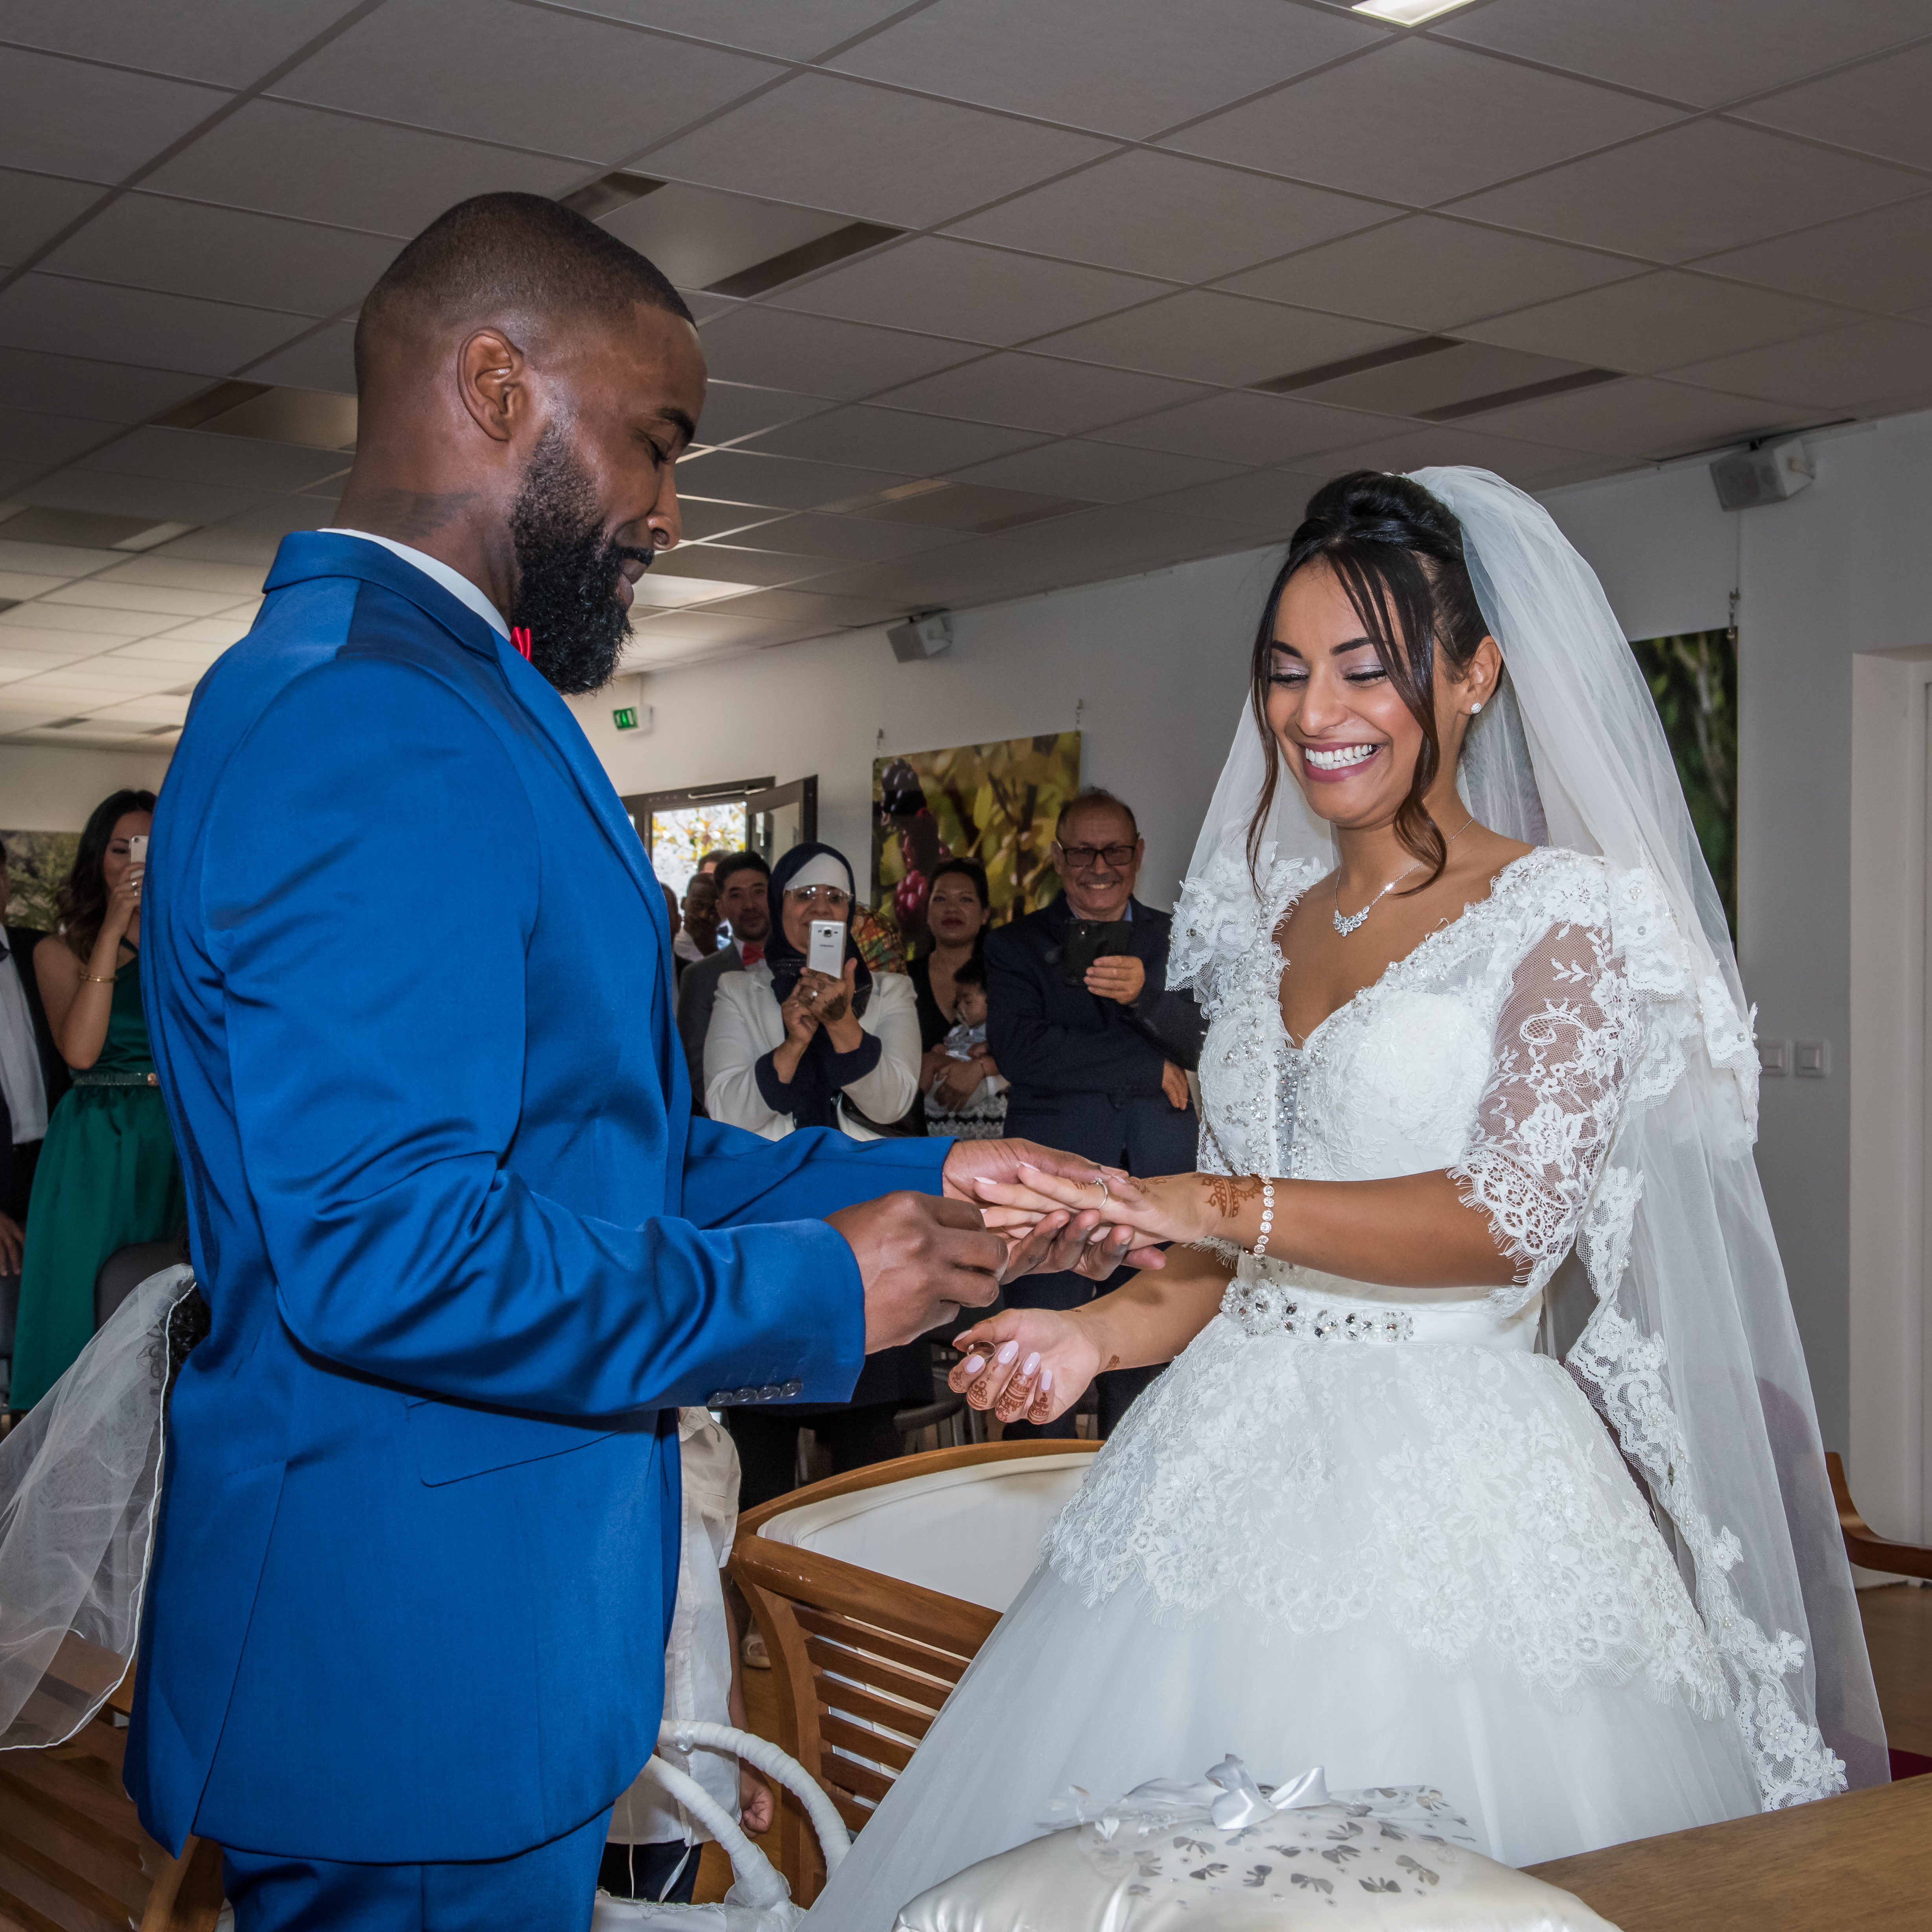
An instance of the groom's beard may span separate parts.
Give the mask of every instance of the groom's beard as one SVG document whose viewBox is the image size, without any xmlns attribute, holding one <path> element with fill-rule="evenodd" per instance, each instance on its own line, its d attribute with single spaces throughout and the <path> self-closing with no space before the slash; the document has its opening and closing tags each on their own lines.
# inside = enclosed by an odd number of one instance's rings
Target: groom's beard
<svg viewBox="0 0 1932 1932">
<path fill-rule="evenodd" d="M 610 682 L 630 632 L 629 614 L 616 597 L 622 564 L 628 560 L 650 560 L 652 552 L 618 544 L 604 536 L 592 482 L 554 428 L 544 432 L 532 454 L 512 512 L 510 526 L 519 574 L 518 593 L 511 622 L 528 631 L 532 664 L 559 692 L 568 694 L 595 691 Z"/>
</svg>

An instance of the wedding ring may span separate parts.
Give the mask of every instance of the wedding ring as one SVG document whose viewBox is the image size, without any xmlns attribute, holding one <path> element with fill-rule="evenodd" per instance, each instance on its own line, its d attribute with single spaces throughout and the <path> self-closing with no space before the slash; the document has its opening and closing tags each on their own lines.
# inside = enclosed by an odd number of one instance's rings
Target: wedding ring
<svg viewBox="0 0 1932 1932">
<path fill-rule="evenodd" d="M 1097 1186 L 1102 1192 L 1103 1198 L 1103 1204 L 1111 1205 L 1111 1192 L 1105 1177 L 1097 1176 L 1090 1184 Z"/>
</svg>

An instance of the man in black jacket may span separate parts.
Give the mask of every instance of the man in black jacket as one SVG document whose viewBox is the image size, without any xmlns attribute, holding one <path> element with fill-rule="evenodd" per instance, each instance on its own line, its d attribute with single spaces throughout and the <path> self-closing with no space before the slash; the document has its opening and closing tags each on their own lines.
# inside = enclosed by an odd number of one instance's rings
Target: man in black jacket
<svg viewBox="0 0 1932 1932">
<path fill-rule="evenodd" d="M 1060 814 L 1052 852 L 1063 896 L 987 936 L 988 1044 L 998 1070 L 1010 1082 L 1006 1130 L 1143 1175 L 1192 1171 L 1196 1168 L 1198 1124 L 1184 1075 L 1196 1066 L 1206 1024 L 1192 995 L 1164 989 L 1171 919 L 1132 896 L 1145 847 L 1130 807 L 1107 792 L 1090 789 L 1068 803 Z M 1076 1306 L 1127 1278 L 1124 1270 L 1099 1286 L 1078 1274 L 1040 1274 L 1010 1283 L 1006 1292 L 1011 1306 Z M 1063 953 L 1076 921 L 1127 922 L 1126 952 L 1099 958 L 1072 984 L 1063 968 Z M 1096 1380 L 1100 1434 L 1105 1436 L 1158 1368 L 1104 1372 Z M 1072 1436 L 1071 1414 L 1051 1424 L 1008 1424 L 1006 1436 Z"/>
<path fill-rule="evenodd" d="M 48 1118 L 70 1084 L 68 1071 L 56 1047 L 40 994 L 33 961 L 34 950 L 45 935 L 37 928 L 6 924 L 10 883 L 4 846 L 0 844 L 0 1277 L 19 1274 L 22 1235 L 33 1178 Z"/>
</svg>

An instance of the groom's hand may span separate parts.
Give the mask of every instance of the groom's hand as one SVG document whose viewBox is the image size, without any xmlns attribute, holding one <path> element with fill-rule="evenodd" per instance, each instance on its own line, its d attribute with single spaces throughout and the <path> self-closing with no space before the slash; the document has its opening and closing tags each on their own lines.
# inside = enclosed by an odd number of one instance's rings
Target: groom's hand
<svg viewBox="0 0 1932 1932">
<path fill-rule="evenodd" d="M 1156 1246 L 1134 1246 L 1130 1230 L 1104 1226 L 1098 1189 L 1095 1190 L 1096 1208 L 1062 1216 L 1047 1215 L 1028 1232 L 1016 1232 L 1002 1279 L 1012 1280 L 1030 1273 L 1074 1272 L 1101 1281 L 1121 1266 L 1158 1269 L 1164 1264 L 1162 1251 Z M 1020 1138 L 956 1142 L 943 1168 L 943 1185 L 947 1198 L 979 1201 L 976 1184 L 981 1180 L 1020 1185 L 1022 1164 L 1082 1185 L 1114 1172 L 1087 1159 Z"/>
<path fill-rule="evenodd" d="M 832 1214 L 825 1218 L 846 1239 L 858 1264 L 865 1289 L 866 1353 L 908 1342 L 944 1322 L 960 1307 L 982 1307 L 995 1300 L 1007 1250 L 1000 1236 L 987 1230 L 978 1208 L 956 1199 L 907 1192 L 895 1193 Z"/>
</svg>

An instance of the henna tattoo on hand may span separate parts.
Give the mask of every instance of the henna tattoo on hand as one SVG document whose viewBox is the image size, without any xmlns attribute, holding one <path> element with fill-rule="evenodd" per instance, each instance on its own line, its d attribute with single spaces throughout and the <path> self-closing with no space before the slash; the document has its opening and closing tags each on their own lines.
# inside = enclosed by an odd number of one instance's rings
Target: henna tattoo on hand
<svg viewBox="0 0 1932 1932">
<path fill-rule="evenodd" d="M 847 996 L 842 992 L 828 1002 L 820 1013 L 818 1017 L 828 1024 L 837 1022 L 844 1016 L 848 1006 Z"/>
<path fill-rule="evenodd" d="M 1226 1176 L 1216 1174 L 1208 1177 L 1208 1196 L 1211 1204 L 1217 1209 L 1223 1218 L 1233 1219 L 1238 1217 L 1243 1202 L 1258 1198 L 1263 1190 L 1261 1179 L 1251 1176 Z"/>
</svg>

